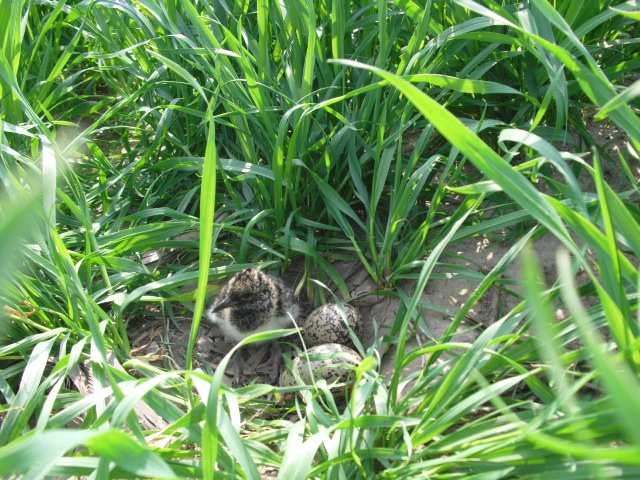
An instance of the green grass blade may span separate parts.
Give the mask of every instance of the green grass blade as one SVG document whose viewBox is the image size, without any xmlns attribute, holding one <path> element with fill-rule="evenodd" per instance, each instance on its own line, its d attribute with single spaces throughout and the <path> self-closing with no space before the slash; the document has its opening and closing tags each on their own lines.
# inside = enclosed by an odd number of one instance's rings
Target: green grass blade
<svg viewBox="0 0 640 480">
<path fill-rule="evenodd" d="M 49 430 L 45 432 L 28 435 L 0 448 L 0 475 L 6 478 L 12 475 L 24 474 L 24 478 L 35 480 L 44 478 L 60 458 L 68 451 L 85 442 L 96 433 L 90 430 Z"/>
<path fill-rule="evenodd" d="M 600 373 L 599 377 L 616 407 L 616 413 L 620 426 L 626 433 L 629 439 L 636 445 L 640 444 L 640 433 L 635 427 L 635 420 L 640 414 L 640 384 L 634 374 L 623 364 L 619 360 L 615 360 L 604 348 L 605 343 L 594 327 L 577 293 L 569 255 L 565 252 L 559 252 L 558 257 L 558 266 L 561 283 L 561 291 L 563 300 L 573 316 L 594 364 Z"/>
<path fill-rule="evenodd" d="M 215 121 L 210 110 L 207 117 L 208 131 L 203 167 L 200 196 L 200 223 L 198 288 L 186 355 L 185 363 L 187 371 L 192 368 L 193 356 L 193 351 L 198 333 L 201 319 L 205 308 L 208 278 L 211 255 L 213 244 L 213 229 L 215 206 L 217 155 Z"/>
<path fill-rule="evenodd" d="M 598 120 L 602 120 L 609 116 L 610 112 L 620 107 L 621 105 L 630 103 L 634 99 L 640 96 L 640 80 L 636 80 L 635 82 L 626 88 L 602 106 L 595 117 Z"/>
</svg>

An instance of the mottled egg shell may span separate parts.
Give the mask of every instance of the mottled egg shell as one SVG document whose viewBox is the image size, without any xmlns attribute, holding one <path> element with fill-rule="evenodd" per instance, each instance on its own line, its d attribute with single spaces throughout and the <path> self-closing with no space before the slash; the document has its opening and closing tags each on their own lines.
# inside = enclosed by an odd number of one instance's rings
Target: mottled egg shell
<svg viewBox="0 0 640 480">
<path fill-rule="evenodd" d="M 295 355 L 291 364 L 291 370 L 284 368 L 280 376 L 279 385 L 285 387 L 298 385 L 297 377 L 305 385 L 310 385 L 319 380 L 323 379 L 329 384 L 348 382 L 353 374 L 353 370 L 358 366 L 362 359 L 356 351 L 341 344 L 329 343 L 308 348 L 306 356 L 304 351 L 299 352 Z"/>
<path fill-rule="evenodd" d="M 353 306 L 346 304 L 341 305 L 330 303 L 316 308 L 307 318 L 303 323 L 303 330 L 302 334 L 307 347 L 312 347 L 318 345 L 329 343 L 350 344 L 351 342 L 346 323 L 348 323 L 352 330 L 356 330 L 360 321 L 360 317 L 358 311 Z"/>
</svg>

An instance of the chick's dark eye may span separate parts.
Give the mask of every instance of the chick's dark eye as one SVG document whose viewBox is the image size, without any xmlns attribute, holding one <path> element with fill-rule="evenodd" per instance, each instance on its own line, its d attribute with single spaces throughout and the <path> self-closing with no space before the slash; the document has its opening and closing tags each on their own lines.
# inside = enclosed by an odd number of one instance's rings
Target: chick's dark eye
<svg viewBox="0 0 640 480">
<path fill-rule="evenodd" d="M 246 303 L 249 299 L 249 295 L 245 293 L 239 293 L 232 296 L 232 303 L 237 304 L 241 304 Z"/>
<path fill-rule="evenodd" d="M 228 298 L 230 298 L 230 302 L 233 304 L 240 303 L 242 300 L 242 296 L 238 294 L 233 294 Z"/>
</svg>

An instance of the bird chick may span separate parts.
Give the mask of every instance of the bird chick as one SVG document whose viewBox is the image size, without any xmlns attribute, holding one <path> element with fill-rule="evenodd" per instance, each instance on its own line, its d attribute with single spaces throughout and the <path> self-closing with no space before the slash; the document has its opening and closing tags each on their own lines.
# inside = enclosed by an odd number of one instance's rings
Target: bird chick
<svg viewBox="0 0 640 480">
<path fill-rule="evenodd" d="M 219 327 L 227 339 L 237 342 L 250 335 L 263 331 L 294 326 L 291 320 L 296 318 L 298 314 L 298 306 L 295 302 L 292 290 L 285 285 L 282 281 L 254 268 L 250 268 L 242 271 L 232 276 L 219 293 L 210 307 L 206 311 L 207 318 Z"/>
</svg>

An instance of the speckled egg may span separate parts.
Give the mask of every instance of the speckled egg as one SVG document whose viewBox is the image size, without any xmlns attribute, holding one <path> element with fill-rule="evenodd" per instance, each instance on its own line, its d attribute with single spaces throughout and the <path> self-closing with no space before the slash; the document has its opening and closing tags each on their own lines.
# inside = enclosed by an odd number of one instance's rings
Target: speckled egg
<svg viewBox="0 0 640 480">
<path fill-rule="evenodd" d="M 328 343 L 351 344 L 351 340 L 349 334 L 346 324 L 350 326 L 352 330 L 356 330 L 360 321 L 360 317 L 358 312 L 353 306 L 346 304 L 339 305 L 333 303 L 329 303 L 316 308 L 305 320 L 302 326 L 303 330 L 302 334 L 307 347 L 311 347 Z"/>
<path fill-rule="evenodd" d="M 305 385 L 309 385 L 321 379 L 325 380 L 329 385 L 347 382 L 352 378 L 354 370 L 362 360 L 361 356 L 354 350 L 341 344 L 331 343 L 312 347 L 307 350 L 307 354 L 303 351 L 298 352 L 291 361 L 290 369 L 284 368 L 281 373 L 279 380 L 280 386 L 286 387 L 298 385 L 297 377 Z"/>
</svg>

